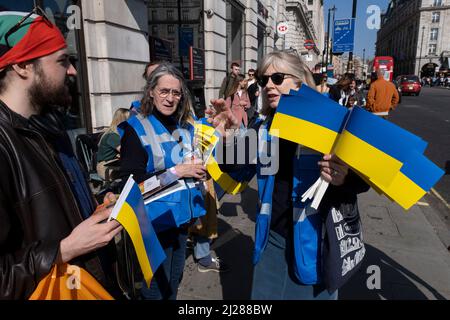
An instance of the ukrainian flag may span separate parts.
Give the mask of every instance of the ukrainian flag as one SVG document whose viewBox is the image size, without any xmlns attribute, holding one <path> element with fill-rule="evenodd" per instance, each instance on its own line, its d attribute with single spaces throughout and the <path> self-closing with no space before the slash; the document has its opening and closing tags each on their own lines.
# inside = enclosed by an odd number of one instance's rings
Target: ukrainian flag
<svg viewBox="0 0 450 320">
<path fill-rule="evenodd" d="M 147 216 L 144 205 L 144 201 L 140 189 L 131 176 L 130 176 L 111 214 L 110 219 L 115 219 L 122 225 L 129 235 L 132 241 L 147 287 L 149 287 L 154 274 L 166 257 L 151 223 Z"/>
<path fill-rule="evenodd" d="M 396 202 L 406 210 L 407 210 L 420 200 L 439 180 L 444 175 L 444 171 L 437 166 L 421 153 L 415 151 L 409 152 L 408 160 L 405 162 L 400 171 L 395 177 L 391 184 L 387 188 L 380 185 L 380 183 L 375 180 L 371 180 L 370 183 L 381 190 L 387 197 Z"/>
<path fill-rule="evenodd" d="M 298 92 L 291 95 L 286 95 L 282 96 L 278 105 L 276 113 L 271 125 L 269 133 L 274 136 L 295 142 L 325 154 L 330 154 L 346 120 L 349 111 L 332 100 L 325 97 L 307 86 L 303 84 Z"/>
<path fill-rule="evenodd" d="M 342 160 L 351 167 L 367 176 L 370 180 L 374 180 L 381 186 L 388 187 L 399 172 L 411 151 L 423 152 L 428 144 L 418 137 L 401 128 L 396 125 L 358 107 L 354 107 L 348 118 L 340 137 L 334 148 L 334 153 Z"/>
<path fill-rule="evenodd" d="M 204 159 L 207 171 L 214 181 L 226 192 L 234 195 L 243 191 L 247 186 L 249 182 L 240 182 L 236 180 L 229 174 L 222 171 L 214 156 L 214 150 L 220 139 L 220 135 L 211 124 L 209 124 L 205 118 L 195 122 L 195 128 L 194 133 L 195 139 L 194 141 L 196 149 L 200 151 Z"/>
</svg>

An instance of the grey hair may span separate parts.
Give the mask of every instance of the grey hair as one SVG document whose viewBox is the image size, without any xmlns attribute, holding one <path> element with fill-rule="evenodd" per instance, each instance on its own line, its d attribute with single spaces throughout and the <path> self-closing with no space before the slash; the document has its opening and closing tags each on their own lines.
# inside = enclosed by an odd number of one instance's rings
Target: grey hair
<svg viewBox="0 0 450 320">
<path fill-rule="evenodd" d="M 258 72 L 259 76 L 263 75 L 271 65 L 276 71 L 292 74 L 296 79 L 296 83 L 299 88 L 303 82 L 315 90 L 316 88 L 315 82 L 311 72 L 308 67 L 297 54 L 287 51 L 275 51 L 266 55 L 260 63 L 258 67 Z M 268 115 L 274 111 L 269 105 L 267 94 L 264 89 L 262 97 L 263 98 L 262 115 Z"/>
<path fill-rule="evenodd" d="M 179 80 L 180 82 L 182 97 L 179 102 L 174 117 L 180 124 L 184 124 L 187 122 L 192 120 L 193 107 L 190 93 L 187 87 L 182 73 L 172 64 L 168 62 L 162 62 L 152 73 L 145 85 L 143 97 L 141 101 L 141 113 L 145 116 L 152 114 L 154 107 L 153 99 L 149 93 L 154 90 L 157 85 L 160 78 L 166 75 L 170 75 Z"/>
</svg>

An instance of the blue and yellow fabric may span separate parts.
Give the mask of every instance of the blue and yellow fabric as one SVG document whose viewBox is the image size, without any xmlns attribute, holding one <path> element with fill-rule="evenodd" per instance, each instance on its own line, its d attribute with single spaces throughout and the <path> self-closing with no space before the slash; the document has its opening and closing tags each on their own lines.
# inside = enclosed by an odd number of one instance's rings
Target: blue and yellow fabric
<svg viewBox="0 0 450 320">
<path fill-rule="evenodd" d="M 140 114 L 131 117 L 128 122 L 135 131 L 148 155 L 147 172 L 156 172 L 173 167 L 182 162 L 183 158 L 192 156 L 193 149 L 192 144 L 194 132 L 194 127 L 188 124 L 184 127 L 179 126 L 173 135 L 165 128 L 157 118 L 152 115 L 144 117 Z M 194 218 L 198 218 L 206 213 L 201 188 L 190 179 L 185 179 L 187 189 L 185 189 L 171 194 L 150 203 L 146 205 L 147 212 L 157 232 L 163 231 L 173 227 L 178 227 Z"/>
<path fill-rule="evenodd" d="M 135 249 L 136 255 L 148 288 L 154 274 L 166 257 L 150 220 L 146 212 L 142 195 L 140 189 L 131 176 L 130 176 L 112 212 L 111 217 L 121 223 L 129 235 Z"/>
<path fill-rule="evenodd" d="M 435 183 L 441 178 L 444 172 L 430 161 L 423 155 L 427 145 L 425 141 L 409 132 L 359 107 L 348 110 L 303 84 L 301 89 L 281 98 L 270 132 L 280 137 L 306 146 L 322 153 L 334 153 L 357 173 L 378 192 L 384 194 L 390 199 L 401 205 L 404 209 L 408 209 L 430 190 Z"/>
</svg>

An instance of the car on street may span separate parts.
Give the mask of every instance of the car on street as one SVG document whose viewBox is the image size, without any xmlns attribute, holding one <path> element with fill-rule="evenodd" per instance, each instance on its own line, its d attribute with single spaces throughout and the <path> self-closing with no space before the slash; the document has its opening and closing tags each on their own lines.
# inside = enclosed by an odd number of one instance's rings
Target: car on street
<svg viewBox="0 0 450 320">
<path fill-rule="evenodd" d="M 401 91 L 402 95 L 414 95 L 419 96 L 421 91 L 422 87 L 419 77 L 415 75 L 402 75 L 397 78 L 397 80 L 399 84 L 399 88 Z"/>
<path fill-rule="evenodd" d="M 401 77 L 400 76 L 396 78 L 392 81 L 396 88 L 398 92 L 399 96 L 399 103 L 401 103 L 402 97 L 402 93 L 400 85 L 400 81 Z"/>
</svg>

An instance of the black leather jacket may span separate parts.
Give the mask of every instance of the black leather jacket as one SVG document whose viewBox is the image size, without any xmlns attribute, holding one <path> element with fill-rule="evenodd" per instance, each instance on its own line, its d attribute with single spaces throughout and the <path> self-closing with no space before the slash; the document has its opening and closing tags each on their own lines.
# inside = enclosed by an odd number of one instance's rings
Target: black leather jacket
<svg viewBox="0 0 450 320">
<path fill-rule="evenodd" d="M 0 299 L 27 299 L 35 289 L 39 281 L 48 274 L 58 254 L 60 241 L 69 235 L 72 230 L 83 220 L 76 201 L 66 177 L 56 160 L 53 150 L 38 131 L 30 127 L 28 120 L 11 111 L 4 103 L 0 101 Z M 104 271 L 101 266 L 97 253 L 93 253 L 71 262 L 84 268 L 104 285 L 107 284 Z"/>
</svg>

